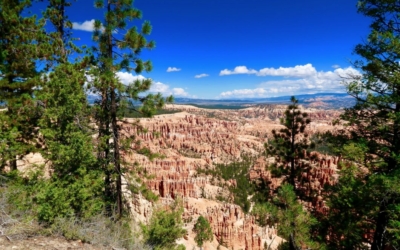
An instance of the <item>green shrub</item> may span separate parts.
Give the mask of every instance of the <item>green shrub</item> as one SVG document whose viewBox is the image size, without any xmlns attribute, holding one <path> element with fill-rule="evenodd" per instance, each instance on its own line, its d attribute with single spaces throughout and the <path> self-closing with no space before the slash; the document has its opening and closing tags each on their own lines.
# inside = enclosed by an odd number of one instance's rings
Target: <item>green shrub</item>
<svg viewBox="0 0 400 250">
<path fill-rule="evenodd" d="M 146 243 L 154 247 L 154 249 L 181 249 L 182 247 L 176 245 L 176 240 L 182 237 L 186 234 L 186 230 L 182 228 L 183 226 L 182 216 L 183 212 L 183 208 L 180 202 L 176 201 L 170 208 L 171 209 L 167 211 L 159 209 L 154 211 L 149 225 L 147 226 L 143 225 L 142 228 L 144 235 Z"/>
<path fill-rule="evenodd" d="M 27 176 L 22 176 L 16 172 L 9 173 L 5 174 L 7 179 L 6 185 L 8 202 L 17 209 L 22 211 L 29 210 L 31 214 L 35 216 L 38 221 L 46 223 L 53 223 L 56 217 L 72 217 L 87 218 L 102 212 L 103 207 L 102 192 L 103 182 L 98 172 L 92 171 L 87 173 L 72 175 L 68 178 L 64 176 L 61 179 L 54 175 L 50 178 L 43 178 L 43 169 L 39 167 L 29 172 Z"/>
<path fill-rule="evenodd" d="M 203 216 L 200 216 L 197 221 L 194 227 L 193 231 L 196 232 L 195 241 L 200 248 L 202 247 L 205 241 L 212 241 L 213 239 L 213 233 L 209 223 Z"/>
<path fill-rule="evenodd" d="M 35 202 L 37 203 L 38 211 L 38 220 L 52 223 L 56 217 L 71 217 L 76 216 L 82 218 L 87 218 L 92 216 L 101 212 L 103 208 L 102 193 L 102 185 L 103 183 L 97 174 L 89 174 L 84 176 L 76 177 L 75 181 L 66 181 L 63 179 L 52 178 L 49 180 L 45 180 L 36 196 Z"/>
<path fill-rule="evenodd" d="M 251 205 L 251 200 L 248 199 L 248 197 L 253 195 L 253 200 L 259 202 L 263 202 L 267 200 L 269 196 L 269 189 L 264 181 L 252 182 L 249 178 L 249 172 L 250 168 L 254 163 L 254 159 L 249 157 L 243 156 L 243 161 L 230 163 L 231 164 L 216 164 L 214 169 L 199 169 L 197 173 L 202 174 L 210 175 L 217 178 L 221 178 L 225 180 L 235 180 L 237 185 L 229 187 L 229 191 L 233 194 L 234 199 L 233 202 L 241 207 L 245 213 L 249 212 Z M 224 197 L 219 195 L 215 199 L 222 201 L 227 201 Z"/>
<path fill-rule="evenodd" d="M 69 201 L 64 203 L 60 200 L 55 205 L 57 210 L 65 209 L 63 212 L 69 216 L 58 216 L 50 212 L 51 208 L 47 203 L 43 204 L 37 203 L 37 194 L 42 191 L 37 188 L 43 188 L 47 194 L 49 188 L 52 186 L 49 180 L 39 178 L 40 174 L 36 172 L 25 178 L 13 173 L 5 174 L 3 180 L 8 180 L 0 185 L 0 229 L 4 235 L 11 239 L 22 239 L 39 235 L 48 236 L 59 236 L 64 237 L 69 240 L 80 240 L 97 246 L 111 248 L 121 248 L 138 250 L 141 249 L 152 249 L 138 240 L 141 232 L 133 226 L 129 217 L 123 217 L 118 221 L 106 216 L 101 211 L 95 215 L 93 210 L 84 217 L 74 215 L 74 212 L 64 204 L 73 204 Z M 52 220 L 45 223 L 39 220 L 39 214 L 44 211 L 51 216 Z M 54 197 L 60 194 L 61 198 L 66 196 L 59 190 L 54 191 Z"/>
<path fill-rule="evenodd" d="M 268 226 L 274 226 L 278 221 L 277 216 L 278 208 L 274 205 L 268 202 L 264 203 L 260 203 L 256 204 L 255 205 L 251 213 L 251 214 L 255 216 L 257 223 L 263 227 Z"/>
</svg>

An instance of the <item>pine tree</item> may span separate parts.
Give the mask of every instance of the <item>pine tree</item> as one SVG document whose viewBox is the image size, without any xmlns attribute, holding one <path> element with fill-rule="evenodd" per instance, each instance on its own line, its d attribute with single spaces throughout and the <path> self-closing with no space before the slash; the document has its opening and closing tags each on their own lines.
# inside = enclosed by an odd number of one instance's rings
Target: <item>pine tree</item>
<svg viewBox="0 0 400 250">
<path fill-rule="evenodd" d="M 336 184 L 328 188 L 328 194 L 325 199 L 329 208 L 329 213 L 324 216 L 319 214 L 319 225 L 317 225 L 315 230 L 320 236 L 322 241 L 327 243 L 328 249 L 364 249 L 371 243 L 370 234 L 374 230 L 374 226 L 368 218 L 372 217 L 374 213 L 375 202 L 371 194 L 374 192 L 369 185 L 365 185 L 363 177 L 365 174 L 360 168 L 354 165 L 342 166 L 340 172 L 340 179 Z"/>
<path fill-rule="evenodd" d="M 42 154 L 48 162 L 52 175 L 46 186 L 42 188 L 37 196 L 37 200 L 39 208 L 39 219 L 51 222 L 57 216 L 87 216 L 100 212 L 102 207 L 101 192 L 103 186 L 101 180 L 102 174 L 97 168 L 96 158 L 93 154 L 94 150 L 92 136 L 93 130 L 89 123 L 90 110 L 86 98 L 84 84 L 86 80 L 85 72 L 90 61 L 85 56 L 81 61 L 70 62 L 70 53 L 81 53 L 82 51 L 73 44 L 71 26 L 65 14 L 65 8 L 71 4 L 64 0 L 50 0 L 43 16 L 47 20 L 53 25 L 55 31 L 47 33 L 49 48 L 52 52 L 47 61 L 47 68 L 50 72 L 41 78 L 41 85 L 35 94 L 42 103 L 42 115 L 39 121 L 40 131 L 43 138 L 43 144 Z"/>
<path fill-rule="evenodd" d="M 363 58 L 354 64 L 363 71 L 361 76 L 352 76 L 354 80 L 347 84 L 347 90 L 350 95 L 354 96 L 357 102 L 355 106 L 346 110 L 342 119 L 347 121 L 349 138 L 357 145 L 363 144 L 366 149 L 365 156 L 366 167 L 369 173 L 361 177 L 369 191 L 369 201 L 373 202 L 368 219 L 373 226 L 374 234 L 371 241 L 371 250 L 383 249 L 390 246 L 397 248 L 400 246 L 400 233 L 399 229 L 400 213 L 400 102 L 400 67 L 399 63 L 400 57 L 400 25 L 398 21 L 400 6 L 398 1 L 388 0 L 363 0 L 358 2 L 358 11 L 368 17 L 372 18 L 371 31 L 365 43 L 356 46 L 355 53 Z"/>
<path fill-rule="evenodd" d="M 119 111 L 129 102 L 136 105 L 141 104 L 136 110 L 142 114 L 148 116 L 154 114 L 156 108 L 162 107 L 165 101 L 160 94 L 155 95 L 151 94 L 143 95 L 143 93 L 149 90 L 151 85 L 151 80 L 147 79 L 142 81 L 138 80 L 125 87 L 115 74 L 120 71 L 140 73 L 144 70 L 151 71 L 152 65 L 150 61 L 143 62 L 139 57 L 142 49 L 152 49 L 155 45 L 153 41 L 148 42 L 145 37 L 151 33 L 151 24 L 145 20 L 139 32 L 136 26 L 130 25 L 134 21 L 141 18 L 141 12 L 133 7 L 133 0 L 96 0 L 95 6 L 106 10 L 105 17 L 103 22 L 96 20 L 95 25 L 95 31 L 93 37 L 98 44 L 94 50 L 96 54 L 96 65 L 93 69 L 93 88 L 101 96 L 95 107 L 97 124 L 99 129 L 98 156 L 105 174 L 105 196 L 109 198 L 111 203 L 116 202 L 116 212 L 119 217 L 123 211 L 122 188 L 122 180 L 123 170 L 121 166 L 121 144 Z"/>
<path fill-rule="evenodd" d="M 170 206 L 168 210 L 162 209 L 156 209 L 153 213 L 152 217 L 148 225 L 142 225 L 144 236 L 146 243 L 152 246 L 155 250 L 168 249 L 177 249 L 175 250 L 185 249 L 183 245 L 177 245 L 175 241 L 182 237 L 188 232 L 183 228 L 183 224 L 182 215 L 184 210 L 181 202 L 178 198 Z"/>
<path fill-rule="evenodd" d="M 283 128 L 278 131 L 272 129 L 273 140 L 272 140 L 265 144 L 265 147 L 267 155 L 274 156 L 280 165 L 272 167 L 272 172 L 278 176 L 287 175 L 287 181 L 294 187 L 296 192 L 298 191 L 296 187 L 296 180 L 299 173 L 306 170 L 307 165 L 299 160 L 304 158 L 304 152 L 311 147 L 314 146 L 308 142 L 308 135 L 305 131 L 306 127 L 312 121 L 308 118 L 308 114 L 299 110 L 298 101 L 293 95 L 291 98 L 291 103 L 287 108 L 285 112 L 284 118 L 282 118 L 280 122 L 286 128 Z"/>
<path fill-rule="evenodd" d="M 201 249 L 205 241 L 212 241 L 213 239 L 213 234 L 212 229 L 209 223 L 203 216 L 199 216 L 199 217 L 195 225 L 193 230 L 196 234 L 195 239 L 194 239 L 197 244 Z"/>
<path fill-rule="evenodd" d="M 283 184 L 278 190 L 276 197 L 272 200 L 272 204 L 268 205 L 270 212 L 268 216 L 270 221 L 278 222 L 278 234 L 288 241 L 280 245 L 279 249 L 284 249 L 297 250 L 306 248 L 307 249 L 324 249 L 324 245 L 313 241 L 311 233 L 311 228 L 318 222 L 308 212 L 304 210 L 302 204 L 298 202 L 293 187 L 289 184 Z"/>
<path fill-rule="evenodd" d="M 30 7 L 30 1 L 12 0 L 0 2 L 0 102 L 4 102 L 7 110 L 0 112 L 0 136 L 2 138 L 0 147 L 1 163 L 2 168 L 8 160 L 12 170 L 17 170 L 17 159 L 22 157 L 30 152 L 35 151 L 35 136 L 37 132 L 37 121 L 40 116 L 37 102 L 35 102 L 33 93 L 38 81 L 40 74 L 37 69 L 36 62 L 46 57 L 48 53 L 43 46 L 43 42 L 47 39 L 44 34 L 43 25 L 45 24 L 34 16 L 21 15 Z"/>
</svg>

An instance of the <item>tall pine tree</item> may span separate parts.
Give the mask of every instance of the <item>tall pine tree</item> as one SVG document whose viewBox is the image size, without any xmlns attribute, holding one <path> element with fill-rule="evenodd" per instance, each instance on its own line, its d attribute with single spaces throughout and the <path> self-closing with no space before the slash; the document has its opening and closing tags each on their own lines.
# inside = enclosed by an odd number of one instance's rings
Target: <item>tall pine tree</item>
<svg viewBox="0 0 400 250">
<path fill-rule="evenodd" d="M 17 160 L 27 154 L 35 150 L 35 136 L 37 132 L 37 122 L 40 115 L 38 104 L 34 99 L 34 90 L 37 85 L 40 76 L 40 72 L 38 72 L 36 62 L 46 57 L 50 54 L 43 46 L 47 38 L 43 29 L 44 21 L 39 21 L 35 15 L 31 16 L 25 13 L 30 6 L 30 1 L 12 0 L 7 1 L 0 1 L 0 102 L 4 103 L 6 107 L 5 111 L 0 112 L 0 137 L 2 138 L 0 144 L 1 166 L 5 166 L 7 160 L 13 170 L 17 170 Z"/>
<path fill-rule="evenodd" d="M 308 140 L 308 135 L 305 131 L 306 127 L 310 124 L 311 120 L 308 118 L 308 114 L 299 110 L 298 101 L 293 95 L 290 99 L 291 103 L 287 108 L 283 117 L 280 122 L 285 127 L 278 131 L 274 130 L 272 131 L 273 139 L 265 144 L 266 153 L 277 158 L 278 165 L 272 167 L 272 172 L 279 176 L 285 175 L 287 177 L 287 181 L 295 188 L 296 193 L 298 193 L 297 183 L 296 182 L 297 178 L 302 171 L 306 171 L 307 164 L 306 163 L 299 161 L 304 158 L 304 152 L 308 149 L 313 146 Z"/>
<path fill-rule="evenodd" d="M 74 45 L 70 29 L 72 25 L 66 17 L 66 8 L 70 6 L 70 2 L 63 0 L 49 0 L 47 7 L 42 16 L 53 25 L 54 31 L 47 33 L 49 48 L 52 52 L 47 61 L 47 68 L 50 72 L 41 78 L 41 85 L 36 93 L 37 97 L 42 103 L 42 115 L 40 119 L 40 131 L 43 137 L 43 144 L 42 154 L 48 162 L 52 175 L 46 186 L 40 190 L 37 198 L 39 209 L 39 216 L 41 220 L 51 221 L 57 216 L 79 216 L 83 217 L 98 213 L 102 209 L 101 192 L 103 186 L 101 180 L 102 175 L 98 169 L 96 159 L 93 154 L 94 150 L 92 136 L 93 132 L 89 119 L 90 109 L 86 99 L 85 87 L 86 77 L 85 73 L 89 65 L 88 57 L 83 56 L 81 61 L 74 61 L 69 57 L 73 53 L 82 53 L 82 51 Z"/>
<path fill-rule="evenodd" d="M 96 104 L 96 119 L 99 131 L 98 138 L 98 157 L 105 174 L 105 196 L 109 199 L 110 205 L 116 204 L 116 215 L 120 217 L 123 211 L 122 178 L 124 171 L 122 166 L 121 151 L 120 117 L 118 117 L 119 112 L 127 101 L 131 103 L 131 107 L 136 106 L 138 111 L 143 115 L 149 116 L 153 114 L 156 108 L 161 108 L 166 100 L 160 94 L 145 94 L 150 88 L 152 83 L 150 79 L 134 81 L 127 86 L 122 84 L 116 73 L 120 71 L 140 73 L 144 70 L 151 71 L 152 65 L 150 61 L 142 61 L 139 57 L 142 49 L 152 49 L 155 45 L 153 41 L 148 42 L 145 37 L 151 33 L 151 26 L 149 22 L 145 21 L 140 29 L 132 25 L 133 21 L 141 18 L 142 14 L 138 9 L 134 8 L 132 0 L 98 0 L 94 3 L 96 7 L 105 9 L 104 21 L 95 21 L 95 31 L 93 37 L 98 44 L 94 49 L 96 56 L 96 65 L 93 69 L 93 89 L 101 97 Z"/>
<path fill-rule="evenodd" d="M 372 231 L 373 235 L 368 238 L 372 250 L 379 250 L 391 247 L 400 247 L 400 153 L 400 42 L 400 24 L 398 20 L 400 13 L 400 2 L 396 0 L 363 0 L 358 3 L 359 12 L 372 19 L 371 31 L 365 43 L 356 46 L 355 51 L 362 59 L 356 62 L 356 66 L 362 71 L 362 75 L 353 77 L 353 81 L 347 84 L 347 90 L 350 95 L 354 96 L 357 102 L 355 106 L 346 110 L 342 118 L 348 125 L 343 134 L 349 135 L 349 139 L 358 148 L 362 148 L 365 155 L 364 165 L 368 168 L 367 172 L 345 178 L 358 185 L 352 185 L 353 195 L 362 192 L 365 200 L 363 207 L 367 207 L 369 211 L 359 211 L 357 207 L 348 207 L 355 199 L 357 205 L 358 198 L 354 197 L 349 197 L 344 208 L 353 212 L 355 216 L 366 215 L 359 220 L 367 220 L 369 226 L 365 227 L 364 233 L 368 234 Z M 343 187 L 342 193 L 350 187 Z M 359 180 L 353 181 L 354 177 Z"/>
</svg>

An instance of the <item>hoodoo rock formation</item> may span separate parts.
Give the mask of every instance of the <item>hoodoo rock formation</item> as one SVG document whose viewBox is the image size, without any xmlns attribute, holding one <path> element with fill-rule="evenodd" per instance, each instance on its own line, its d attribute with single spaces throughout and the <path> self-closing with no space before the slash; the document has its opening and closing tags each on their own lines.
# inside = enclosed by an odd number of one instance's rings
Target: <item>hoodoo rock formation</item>
<svg viewBox="0 0 400 250">
<path fill-rule="evenodd" d="M 194 234 L 192 231 L 195 222 L 200 215 L 204 216 L 209 222 L 213 231 L 215 240 L 219 244 L 228 248 L 229 249 L 246 249 L 263 250 L 265 245 L 270 245 L 275 247 L 283 240 L 277 236 L 277 225 L 270 227 L 261 227 L 256 225 L 254 217 L 243 213 L 240 207 L 236 205 L 219 203 L 208 200 L 190 199 L 185 199 L 184 208 L 185 206 L 185 212 L 184 217 L 186 222 L 185 227 L 194 238 Z"/>
<path fill-rule="evenodd" d="M 159 197 L 162 204 L 167 204 L 178 197 L 183 200 L 185 227 L 189 234 L 178 242 L 190 249 L 195 247 L 193 227 L 200 214 L 207 219 L 211 226 L 214 234 L 214 241 L 205 243 L 204 249 L 233 249 L 260 250 L 267 246 L 274 250 L 283 239 L 277 236 L 278 225 L 263 227 L 257 225 L 254 217 L 244 213 L 239 206 L 214 200 L 220 195 L 232 198 L 226 187 L 236 186 L 236 180 L 216 180 L 211 176 L 198 174 L 198 169 L 212 169 L 216 163 L 229 163 L 240 160 L 246 155 L 257 159 L 249 171 L 249 181 L 264 179 L 272 191 L 281 185 L 282 179 L 274 178 L 266 167 L 275 160 L 263 156 L 264 145 L 271 137 L 271 130 L 281 128 L 279 120 L 284 114 L 286 106 L 272 105 L 261 105 L 238 110 L 208 110 L 186 105 L 174 105 L 167 108 L 182 111 L 174 114 L 160 115 L 150 119 L 141 119 L 138 127 L 135 119 L 127 119 L 120 123 L 124 137 L 136 137 L 130 146 L 131 150 L 124 150 L 123 155 L 125 168 L 136 172 L 141 180 L 130 179 L 128 175 L 123 178 L 124 194 L 128 198 L 132 216 L 137 222 L 148 223 L 151 217 L 155 203 L 147 200 L 142 193 L 133 193 L 128 187 L 132 185 L 140 185 L 140 181 L 150 190 Z M 319 194 L 323 185 L 333 185 L 337 179 L 336 169 L 339 159 L 315 153 L 313 159 L 303 163 L 308 166 L 297 181 L 297 187 L 306 195 L 313 198 L 303 205 L 307 208 L 323 214 L 327 212 L 327 207 Z M 331 121 L 339 117 L 339 111 L 306 109 L 313 121 L 307 133 L 311 134 L 333 129 Z M 40 155 L 30 155 L 17 162 L 20 169 L 43 161 Z M 160 156 L 151 160 L 142 154 L 137 153 L 140 148 L 146 148 Z"/>
<path fill-rule="evenodd" d="M 303 172 L 301 176 L 297 181 L 296 186 L 306 197 L 313 197 L 313 201 L 306 204 L 303 204 L 311 211 L 315 211 L 321 213 L 326 213 L 326 206 L 318 194 L 320 193 L 324 185 L 334 185 L 338 179 L 337 169 L 337 165 L 340 159 L 339 157 L 335 157 L 323 155 L 314 152 L 311 160 L 306 161 L 303 163 L 309 165 Z M 267 168 L 268 164 L 274 163 L 274 158 L 266 159 L 260 156 L 250 170 L 249 173 L 250 180 L 256 181 L 261 179 L 269 183 L 269 187 L 271 192 L 281 185 L 282 181 L 282 178 L 276 178 L 272 177 L 271 172 Z"/>
<path fill-rule="evenodd" d="M 237 249 L 264 249 L 264 246 L 272 243 L 271 249 L 275 249 L 281 239 L 276 235 L 278 225 L 268 228 L 263 228 L 257 225 L 254 217 L 244 214 L 239 206 L 211 200 L 219 194 L 226 192 L 222 187 L 211 181 L 211 176 L 198 175 L 197 169 L 212 168 L 215 163 L 228 163 L 241 160 L 244 155 L 250 155 L 259 158 L 252 167 L 249 174 L 250 180 L 265 179 L 273 190 L 281 184 L 281 179 L 273 178 L 266 167 L 273 158 L 265 159 L 261 154 L 264 149 L 264 144 L 271 136 L 272 129 L 280 129 L 279 119 L 283 116 L 286 106 L 266 105 L 238 110 L 208 110 L 186 105 L 169 105 L 169 109 L 183 111 L 174 114 L 160 115 L 153 118 L 140 120 L 141 128 L 130 126 L 129 122 L 135 122 L 131 119 L 126 119 L 126 123 L 121 125 L 126 136 L 135 136 L 141 143 L 132 143 L 131 147 L 135 149 L 144 147 L 161 156 L 152 160 L 142 155 L 127 150 L 124 155 L 127 168 L 134 168 L 144 182 L 148 189 L 160 197 L 162 202 L 167 202 L 180 196 L 184 201 L 184 218 L 189 235 L 180 241 L 190 249 L 195 246 L 194 239 L 195 235 L 192 231 L 194 223 L 200 215 L 204 216 L 209 222 L 213 230 L 215 241 L 205 244 L 205 249 L 215 249 L 219 245 Z M 298 184 L 307 195 L 315 194 L 314 200 L 304 206 L 324 213 L 325 205 L 317 194 L 324 184 L 333 184 L 336 179 L 336 166 L 338 159 L 316 154 L 308 171 L 304 172 Z M 339 111 L 308 109 L 313 122 L 309 130 L 310 134 L 332 129 L 331 121 L 339 115 Z M 132 206 L 143 222 L 147 221 L 151 215 L 152 206 L 142 200 L 141 195 L 134 195 Z M 234 180 L 224 182 L 228 185 L 236 185 Z"/>
</svg>

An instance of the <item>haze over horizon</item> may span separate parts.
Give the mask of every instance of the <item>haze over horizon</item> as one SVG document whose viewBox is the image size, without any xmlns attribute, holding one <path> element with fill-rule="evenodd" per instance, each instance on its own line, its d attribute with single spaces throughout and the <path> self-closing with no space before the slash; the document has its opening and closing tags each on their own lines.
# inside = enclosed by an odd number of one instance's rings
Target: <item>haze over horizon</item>
<svg viewBox="0 0 400 250">
<path fill-rule="evenodd" d="M 270 1 L 258 0 L 204 0 L 200 1 L 184 0 L 135 0 L 135 6 L 143 12 L 143 20 L 149 20 L 154 28 L 148 39 L 156 41 L 156 48 L 151 51 L 143 51 L 141 57 L 145 60 L 150 59 L 154 67 L 152 72 L 135 75 L 135 73 L 118 72 L 121 81 L 126 83 L 135 79 L 152 78 L 154 82 L 152 91 L 179 97 L 207 99 L 258 98 L 313 93 L 344 93 L 345 89 L 341 82 L 341 78 L 350 74 L 360 74 L 351 64 L 359 58 L 352 54 L 354 46 L 365 40 L 369 32 L 369 23 L 372 21 L 357 13 L 357 0 L 322 1 L 318 0 L 297 1 L 293 0 Z M 103 18 L 103 11 L 93 7 L 93 0 L 78 2 L 66 11 L 73 24 L 73 36 L 79 38 L 78 44 L 92 45 L 91 38 L 94 20 Z M 137 23 L 140 28 L 142 22 Z"/>
</svg>

